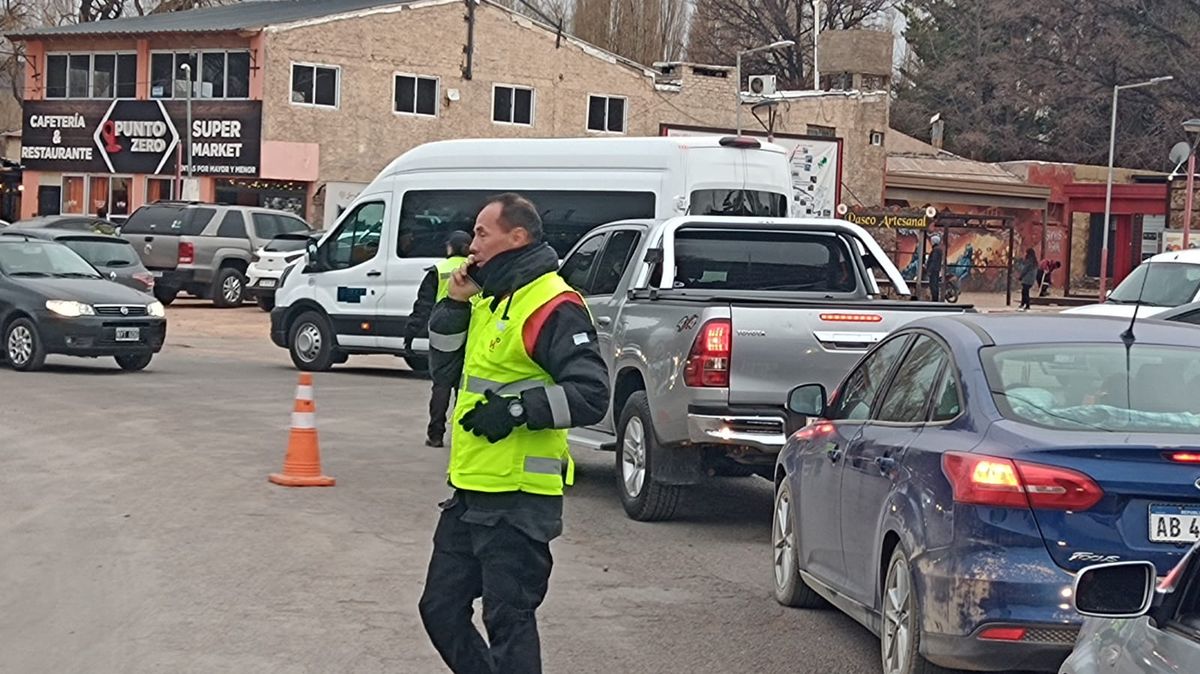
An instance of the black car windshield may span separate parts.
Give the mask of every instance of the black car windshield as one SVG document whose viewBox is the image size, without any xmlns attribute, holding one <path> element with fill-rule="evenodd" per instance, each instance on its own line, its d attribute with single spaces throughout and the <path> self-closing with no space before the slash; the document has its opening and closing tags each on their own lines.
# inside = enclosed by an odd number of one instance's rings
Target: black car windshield
<svg viewBox="0 0 1200 674">
<path fill-rule="evenodd" d="M 993 397 L 1001 413 L 1007 418 L 1054 429 L 1128 432 L 1195 433 L 1200 431 L 1200 348 L 1134 343 L 1127 352 L 1123 344 L 1051 344 L 1031 346 L 984 348 L 981 353 L 985 371 Z"/>
<path fill-rule="evenodd" d="M 1194 301 L 1200 286 L 1200 265 L 1175 262 L 1151 262 L 1140 265 L 1115 288 L 1109 298 L 1110 302 L 1131 304 L 1138 303 L 1139 297 L 1144 305 L 1174 307 Z"/>
<path fill-rule="evenodd" d="M 763 191 L 738 189 L 695 190 L 691 195 L 689 212 L 694 215 L 717 215 L 740 216 L 787 217 L 787 195 Z"/>
<path fill-rule="evenodd" d="M 93 266 L 100 267 L 131 267 L 140 266 L 140 260 L 136 252 L 129 243 L 118 239 L 111 240 L 93 239 L 59 239 L 59 241 L 77 253 Z"/>
<path fill-rule="evenodd" d="M 96 270 L 77 254 L 62 244 L 44 241 L 0 242 L 0 271 L 12 277 L 30 276 L 81 277 L 99 278 Z"/>
</svg>

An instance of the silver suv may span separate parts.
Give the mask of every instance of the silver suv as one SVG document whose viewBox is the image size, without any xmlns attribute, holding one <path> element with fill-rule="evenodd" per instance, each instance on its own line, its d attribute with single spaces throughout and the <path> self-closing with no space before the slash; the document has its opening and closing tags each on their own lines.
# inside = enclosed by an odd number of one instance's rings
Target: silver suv
<svg viewBox="0 0 1200 674">
<path fill-rule="evenodd" d="M 134 245 L 146 267 L 155 278 L 155 297 L 165 304 L 171 304 L 180 292 L 212 300 L 217 307 L 239 307 L 246 296 L 246 272 L 255 251 L 280 234 L 312 231 L 308 223 L 291 213 L 264 208 L 191 202 L 161 201 L 142 206 L 133 213 L 122 227 L 121 236 Z"/>
</svg>

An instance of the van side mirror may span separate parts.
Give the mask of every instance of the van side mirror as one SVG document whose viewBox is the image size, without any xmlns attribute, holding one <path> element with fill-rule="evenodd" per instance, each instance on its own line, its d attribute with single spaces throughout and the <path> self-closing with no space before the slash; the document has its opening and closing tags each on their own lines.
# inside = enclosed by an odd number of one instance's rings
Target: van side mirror
<svg viewBox="0 0 1200 674">
<path fill-rule="evenodd" d="M 1075 578 L 1073 598 L 1076 610 L 1086 616 L 1109 618 L 1136 618 L 1146 614 L 1149 610 L 1153 601 L 1156 570 L 1154 564 L 1146 561 L 1133 561 L 1092 565 L 1081 570 Z"/>
<path fill-rule="evenodd" d="M 319 249 L 315 240 L 311 238 L 308 238 L 305 245 L 306 259 L 305 273 L 311 273 L 321 271 L 318 258 Z"/>
<path fill-rule="evenodd" d="M 807 417 L 824 417 L 827 409 L 827 394 L 824 386 L 820 384 L 809 384 L 796 387 L 788 394 L 787 406 L 790 412 Z"/>
</svg>

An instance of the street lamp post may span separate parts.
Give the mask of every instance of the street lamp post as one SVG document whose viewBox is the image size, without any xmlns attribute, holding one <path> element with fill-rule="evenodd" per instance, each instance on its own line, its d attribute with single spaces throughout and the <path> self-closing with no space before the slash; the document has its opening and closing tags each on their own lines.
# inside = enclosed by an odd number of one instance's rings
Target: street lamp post
<svg viewBox="0 0 1200 674">
<path fill-rule="evenodd" d="M 180 66 L 185 72 L 187 76 L 186 112 L 187 142 L 187 175 L 189 180 L 193 177 L 192 144 L 192 96 L 193 92 L 192 69 L 189 63 L 185 63 Z"/>
<path fill-rule="evenodd" d="M 1111 112 L 1110 137 L 1103 232 L 1102 237 L 1101 262 L 1101 269 L 1099 289 L 1101 300 L 1105 297 L 1108 279 L 1108 250 L 1113 178 L 1118 96 L 1121 90 L 1148 86 L 1172 80 L 1174 76 L 1163 76 L 1140 82 L 1123 85 L 1114 85 L 1113 90 Z"/>
<path fill-rule="evenodd" d="M 741 110 L 742 106 L 741 91 L 742 84 L 741 67 L 742 55 L 749 54 L 774 49 L 792 46 L 796 43 L 792 40 L 781 40 L 770 44 L 750 49 L 737 52 L 735 73 L 736 79 L 735 93 L 736 97 L 736 132 L 739 137 L 741 134 Z"/>
</svg>

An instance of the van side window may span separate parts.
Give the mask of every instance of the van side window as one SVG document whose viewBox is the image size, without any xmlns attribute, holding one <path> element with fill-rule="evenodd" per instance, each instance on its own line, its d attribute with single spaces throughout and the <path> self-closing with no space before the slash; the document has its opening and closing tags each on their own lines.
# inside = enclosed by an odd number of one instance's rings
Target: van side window
<svg viewBox="0 0 1200 674">
<path fill-rule="evenodd" d="M 330 269 L 344 269 L 352 267 L 375 258 L 380 245 L 385 208 L 385 204 L 381 201 L 362 203 L 355 207 L 352 213 L 343 219 L 335 234 L 328 238 L 319 254 Z"/>
<path fill-rule="evenodd" d="M 631 230 L 616 231 L 611 235 L 600 258 L 592 284 L 591 295 L 611 295 L 615 293 L 632 257 L 640 238 L 639 232 Z"/>
<path fill-rule="evenodd" d="M 758 216 L 766 217 L 786 217 L 788 213 L 788 197 L 782 194 L 756 190 L 743 190 L 714 189 L 693 191 L 691 195 L 689 212 L 694 215 Z"/>
<path fill-rule="evenodd" d="M 586 233 L 600 225 L 626 219 L 654 219 L 656 210 L 654 192 L 586 190 L 524 190 L 516 185 L 505 189 L 487 190 L 412 190 L 405 193 L 401 206 L 399 219 L 400 231 L 397 253 L 400 257 L 439 258 L 443 256 L 446 238 L 454 230 L 473 231 L 475 220 L 485 201 L 491 196 L 508 191 L 520 193 L 535 204 L 543 221 L 544 238 L 561 256 L 565 256 Z"/>
<path fill-rule="evenodd" d="M 584 296 L 591 294 L 591 280 L 593 271 L 607 235 L 603 234 L 598 234 L 587 239 L 565 260 L 560 268 L 560 274 L 566 282 Z"/>
</svg>

